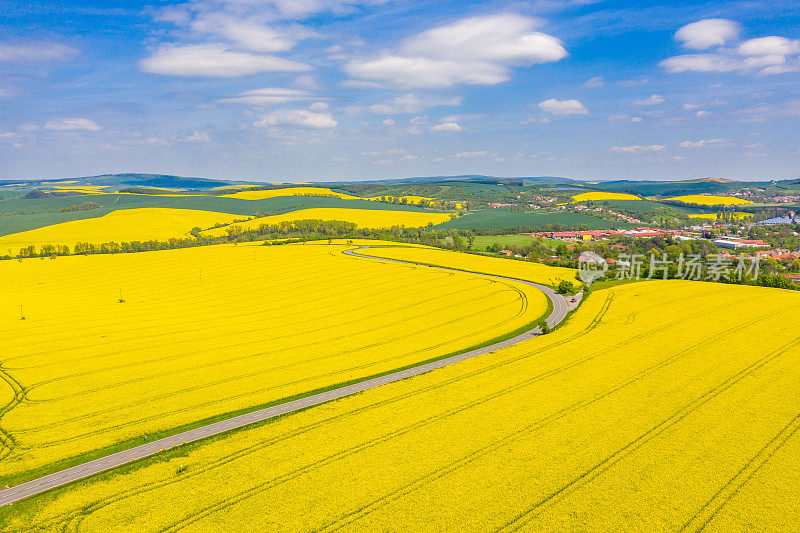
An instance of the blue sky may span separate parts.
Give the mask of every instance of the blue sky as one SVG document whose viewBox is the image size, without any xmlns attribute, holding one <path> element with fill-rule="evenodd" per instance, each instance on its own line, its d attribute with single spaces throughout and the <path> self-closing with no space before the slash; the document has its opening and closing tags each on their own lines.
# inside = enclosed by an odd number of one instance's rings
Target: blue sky
<svg viewBox="0 0 800 533">
<path fill-rule="evenodd" d="M 0 0 L 0 179 L 53 178 L 123 172 L 143 172 L 270 181 L 350 180 L 473 173 L 506 176 L 556 175 L 584 179 L 681 179 L 704 177 L 779 179 L 800 176 L 800 8 L 795 1 L 632 2 L 579 0 L 487 1 L 482 2 L 386 0 L 195 0 L 179 2 Z"/>
</svg>

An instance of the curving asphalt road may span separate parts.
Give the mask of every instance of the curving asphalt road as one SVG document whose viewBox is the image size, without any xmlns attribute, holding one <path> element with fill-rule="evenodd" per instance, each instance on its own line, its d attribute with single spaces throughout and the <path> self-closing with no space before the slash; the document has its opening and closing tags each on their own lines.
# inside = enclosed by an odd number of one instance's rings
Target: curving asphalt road
<svg viewBox="0 0 800 533">
<path fill-rule="evenodd" d="M 66 469 L 8 488 L 0 489 L 0 506 L 5 506 L 37 494 L 152 455 L 174 447 L 255 423 L 341 398 L 383 385 L 418 375 L 522 342 L 540 334 L 541 329 L 537 327 L 512 338 L 481 348 L 331 390 L 220 421 L 150 442 Z M 542 291 L 552 301 L 553 311 L 546 321 L 552 328 L 563 321 L 571 307 L 562 296 L 546 286 L 523 280 L 503 276 L 474 273 L 479 276 L 522 283 Z M 381 258 L 360 254 L 353 250 L 346 250 L 344 254 L 380 261 L 430 267 L 453 272 L 464 272 L 459 270 L 413 262 Z M 362 245 L 359 249 L 370 248 Z"/>
</svg>

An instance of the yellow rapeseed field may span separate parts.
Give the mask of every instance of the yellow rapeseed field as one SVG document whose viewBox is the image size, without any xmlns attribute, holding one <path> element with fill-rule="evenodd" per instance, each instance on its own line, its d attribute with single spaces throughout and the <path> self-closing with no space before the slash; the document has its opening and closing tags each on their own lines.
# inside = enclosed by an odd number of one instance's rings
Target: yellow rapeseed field
<svg viewBox="0 0 800 533">
<path fill-rule="evenodd" d="M 81 186 L 75 185 L 77 186 L 52 186 L 52 188 L 58 192 L 67 192 L 79 194 L 105 194 L 102 190 L 111 187 L 109 186 L 95 186 L 89 185 Z M 51 191 L 45 191 L 48 192 L 53 192 Z"/>
<path fill-rule="evenodd" d="M 704 213 L 702 214 L 692 214 L 688 215 L 689 218 L 696 219 L 717 220 L 717 213 Z M 725 213 L 728 215 L 733 215 L 737 220 L 741 220 L 753 216 L 753 214 L 744 212 L 733 212 L 731 213 Z"/>
<path fill-rule="evenodd" d="M 574 203 L 585 201 L 619 200 L 640 200 L 641 198 L 635 195 L 624 193 L 605 192 L 599 191 L 580 193 L 572 197 L 573 204 Z"/>
<path fill-rule="evenodd" d="M 400 201 L 405 200 L 407 204 L 416 205 L 420 204 L 423 201 L 427 201 L 432 202 L 436 199 L 429 197 L 411 195 L 401 196 L 384 195 L 382 196 L 372 197 L 368 200 L 376 201 L 380 201 L 385 198 L 391 201 L 395 199 Z"/>
<path fill-rule="evenodd" d="M 800 413 L 800 333 L 790 317 L 800 312 L 800 294 L 773 289 L 682 281 L 656 281 L 595 291 L 563 329 L 503 350 L 276 420 L 272 423 L 168 453 L 141 466 L 88 480 L 0 510 L 5 531 L 151 532 L 262 531 L 552 531 L 795 530 L 800 501 L 797 497 Z"/>
<path fill-rule="evenodd" d="M 410 365 L 477 345 L 535 322 L 548 307 L 544 295 L 527 285 L 494 281 L 483 277 L 353 257 L 341 253 L 347 246 L 301 245 L 267 246 L 233 244 L 133 254 L 78 256 L 0 262 L 0 328 L 3 344 L 0 389 L 6 408 L 0 411 L 0 486 L 23 473 L 128 440 L 143 444 L 146 435 Z M 13 399 L 14 391 L 24 390 L 24 398 Z"/>
<path fill-rule="evenodd" d="M 268 198 L 287 196 L 332 196 L 343 199 L 357 199 L 379 201 L 383 198 L 401 200 L 406 200 L 407 204 L 416 205 L 424 200 L 434 202 L 434 198 L 413 195 L 399 196 L 386 195 L 368 198 L 351 195 L 334 191 L 328 188 L 311 186 L 302 186 L 298 187 L 288 187 L 269 190 L 244 191 L 223 195 L 227 197 L 249 200 L 256 200 Z"/>
<path fill-rule="evenodd" d="M 451 215 L 446 213 L 395 210 L 385 209 L 311 208 L 292 211 L 284 214 L 255 218 L 235 225 L 244 230 L 257 228 L 262 224 L 278 224 L 285 221 L 305 220 L 309 219 L 345 221 L 355 223 L 360 228 L 388 228 L 392 226 L 421 227 L 430 224 L 437 224 L 445 222 L 451 219 Z M 204 234 L 211 236 L 225 235 L 228 230 L 224 227 L 207 230 Z"/>
<path fill-rule="evenodd" d="M 105 216 L 61 223 L 0 237 L 0 250 L 4 255 L 9 249 L 15 256 L 21 247 L 32 245 L 39 247 L 46 244 L 74 246 L 78 242 L 87 242 L 97 244 L 113 241 L 118 243 L 128 241 L 163 240 L 186 237 L 193 227 L 205 228 L 221 223 L 228 223 L 243 217 L 238 215 L 200 210 L 161 208 L 136 208 L 113 211 Z"/>
<path fill-rule="evenodd" d="M 242 191 L 230 194 L 224 195 L 224 197 L 235 198 L 249 200 L 258 200 L 268 198 L 288 196 L 334 196 L 343 199 L 363 199 L 360 197 L 332 191 L 331 189 L 322 187 L 288 187 L 268 190 Z"/>
<path fill-rule="evenodd" d="M 728 206 L 729 205 L 740 205 L 753 203 L 750 201 L 734 197 L 707 195 L 687 195 L 667 198 L 667 200 L 683 202 L 683 203 L 713 206 L 720 205 Z"/>
<path fill-rule="evenodd" d="M 379 257 L 431 264 L 468 271 L 496 274 L 538 283 L 556 286 L 563 280 L 569 281 L 578 286 L 582 284 L 576 279 L 576 270 L 562 267 L 552 267 L 536 262 L 522 261 L 460 253 L 437 248 L 419 247 L 410 248 L 398 247 L 390 248 L 376 248 L 358 251 L 359 253 Z"/>
</svg>

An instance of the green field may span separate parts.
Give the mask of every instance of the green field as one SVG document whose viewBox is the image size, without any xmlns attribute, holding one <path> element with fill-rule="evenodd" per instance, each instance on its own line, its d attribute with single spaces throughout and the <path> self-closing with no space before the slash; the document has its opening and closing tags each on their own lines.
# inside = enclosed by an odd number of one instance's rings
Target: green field
<svg viewBox="0 0 800 533">
<path fill-rule="evenodd" d="M 295 196 L 270 198 L 259 200 L 246 200 L 213 196 L 196 196 L 174 197 L 121 194 L 85 195 L 67 197 L 21 200 L 9 200 L 0 202 L 0 214 L 36 210 L 52 210 L 52 213 L 0 216 L 0 236 L 11 234 L 69 221 L 98 217 L 119 209 L 154 207 L 192 209 L 211 211 L 247 216 L 252 216 L 258 213 L 265 215 L 272 215 L 310 208 L 337 208 L 387 210 L 426 211 L 417 207 L 362 200 L 344 200 L 336 198 Z M 59 209 L 84 202 L 94 202 L 104 206 L 93 210 L 58 213 Z"/>
<path fill-rule="evenodd" d="M 577 228 L 583 226 L 589 229 L 606 229 L 629 228 L 630 224 L 620 221 L 614 221 L 606 220 L 580 213 L 558 212 L 546 212 L 516 211 L 501 209 L 478 210 L 459 218 L 441 224 L 435 227 L 444 229 L 477 230 L 527 227 L 538 228 L 555 224 Z"/>
<path fill-rule="evenodd" d="M 531 244 L 533 240 L 533 237 L 522 235 L 515 235 L 484 236 L 476 236 L 475 240 L 473 244 L 473 249 L 477 251 L 485 251 L 491 246 L 496 243 L 506 247 L 512 246 L 521 247 L 527 246 Z"/>
<path fill-rule="evenodd" d="M 478 251 L 485 251 L 491 246 L 496 243 L 506 248 L 515 246 L 520 248 L 531 245 L 535 237 L 524 235 L 511 234 L 509 235 L 498 235 L 476 236 L 473 245 L 473 250 Z M 546 238 L 540 238 L 543 244 L 553 247 L 564 242 L 558 240 Z"/>
</svg>

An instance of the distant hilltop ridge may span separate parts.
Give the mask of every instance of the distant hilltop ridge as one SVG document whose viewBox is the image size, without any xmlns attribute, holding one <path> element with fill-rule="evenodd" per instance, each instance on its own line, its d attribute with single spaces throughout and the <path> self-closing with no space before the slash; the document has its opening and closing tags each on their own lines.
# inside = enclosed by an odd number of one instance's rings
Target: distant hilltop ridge
<svg viewBox="0 0 800 533">
<path fill-rule="evenodd" d="M 614 179 L 600 178 L 582 179 L 554 176 L 528 176 L 508 177 L 473 174 L 458 175 L 420 176 L 406 178 L 351 180 L 309 180 L 296 182 L 278 181 L 262 181 L 250 179 L 231 180 L 227 179 L 141 173 L 121 173 L 67 178 L 34 178 L 23 180 L 0 180 L 0 186 L 27 185 L 39 186 L 49 184 L 58 185 L 67 182 L 75 184 L 99 184 L 122 187 L 126 186 L 192 189 L 208 189 L 217 187 L 243 185 L 274 186 L 289 186 L 314 184 L 331 186 L 351 184 L 392 184 L 421 183 L 426 184 L 458 182 L 486 183 L 516 185 L 570 185 L 600 188 L 625 184 L 658 185 L 686 185 L 697 184 L 734 185 L 741 186 L 749 184 L 769 183 L 796 184 L 800 181 L 796 178 L 781 180 L 751 181 L 723 178 L 710 177 L 682 180 L 656 180 Z"/>
</svg>

